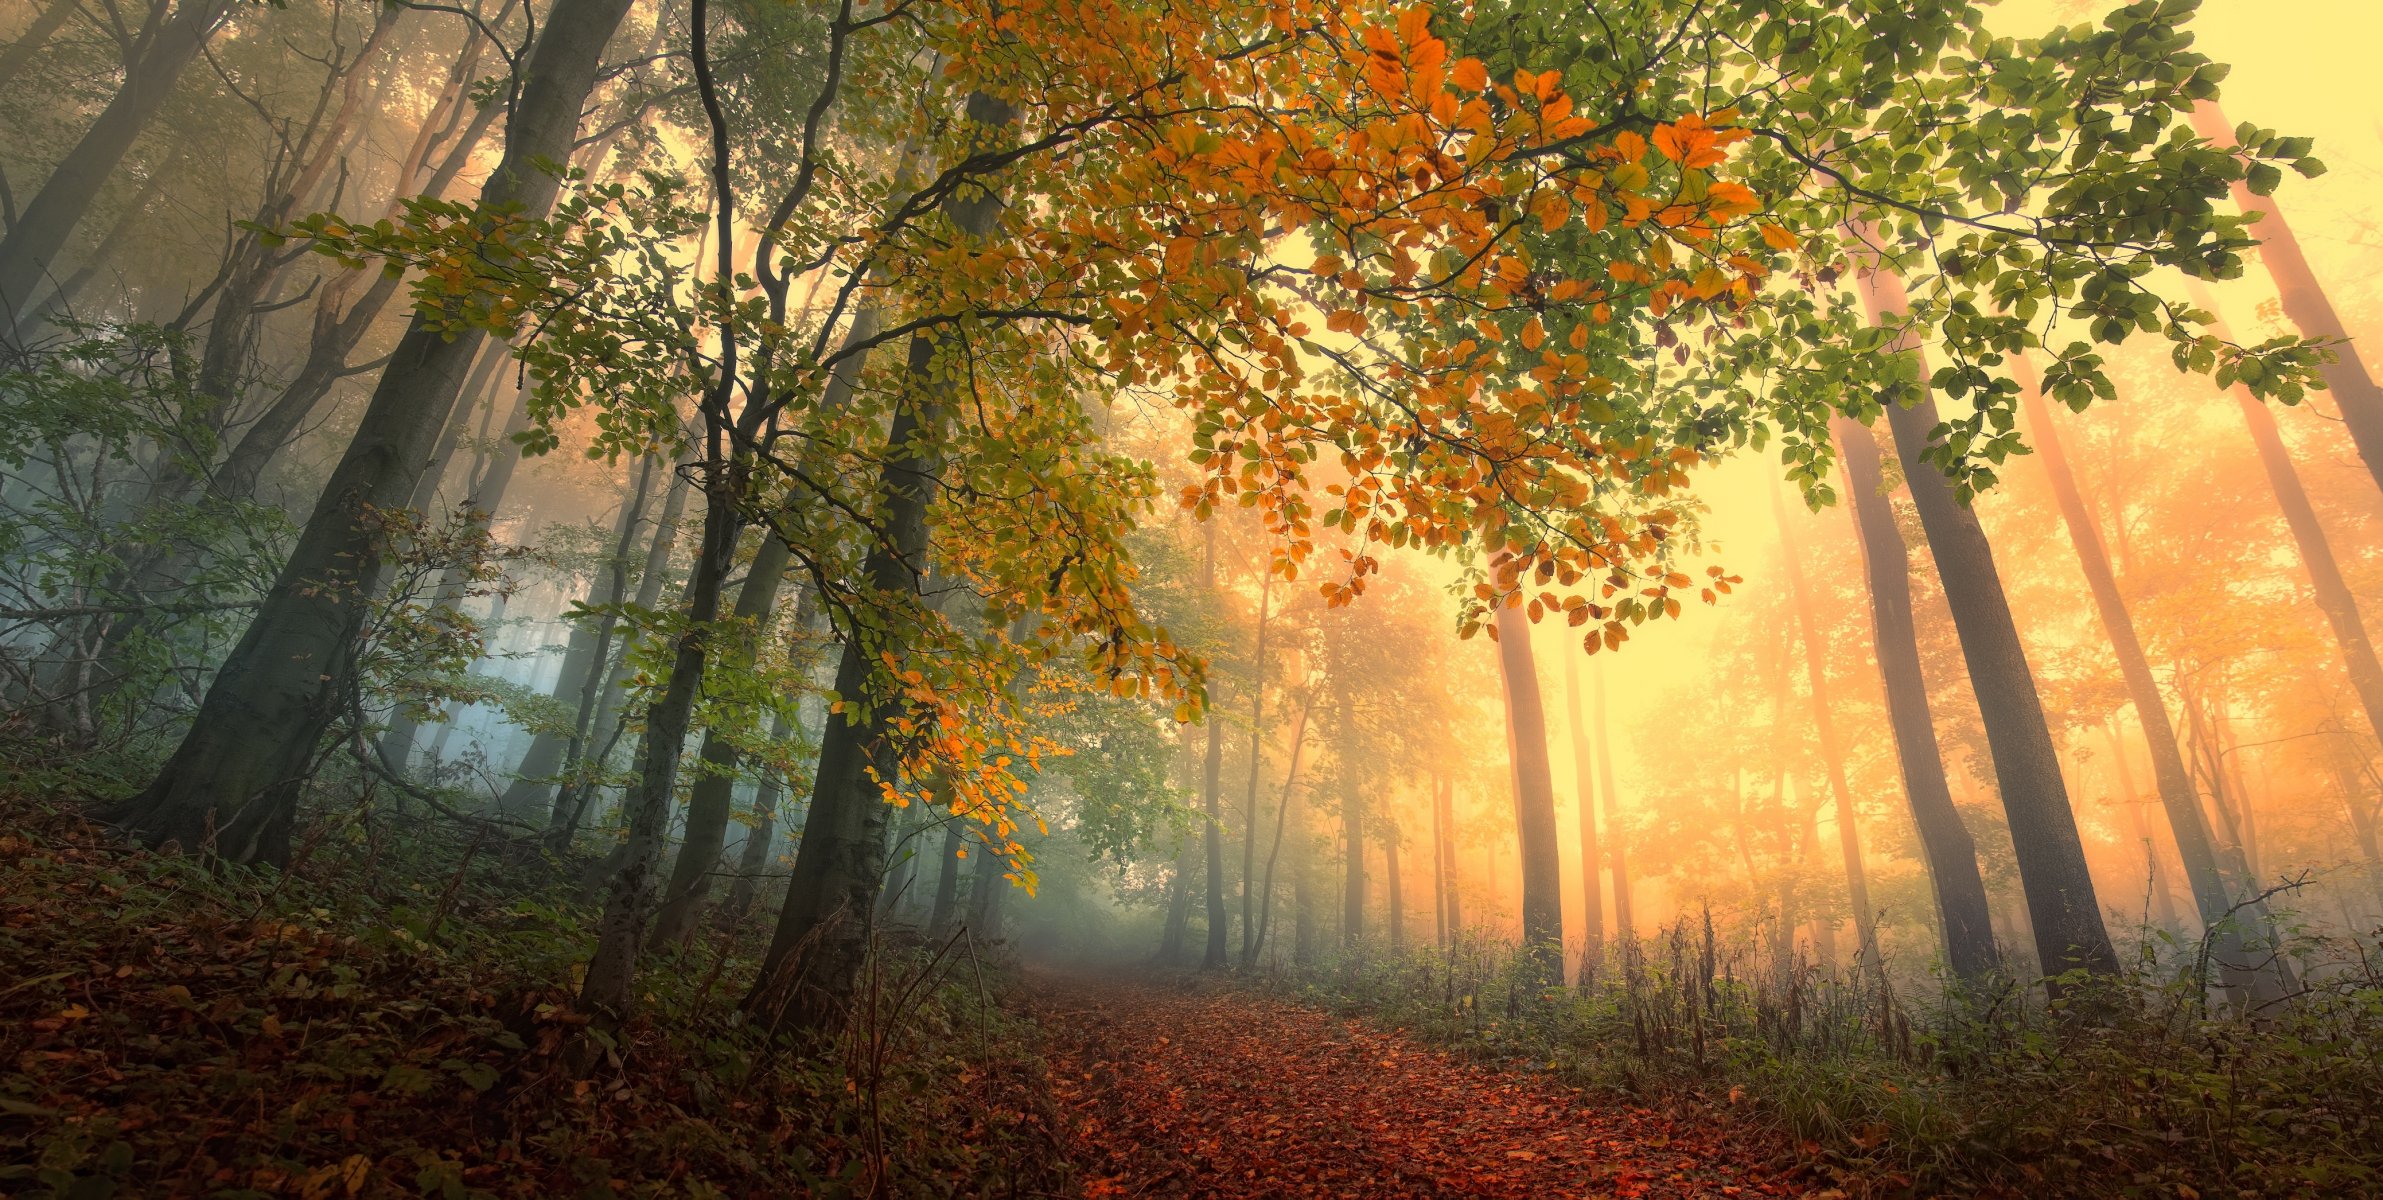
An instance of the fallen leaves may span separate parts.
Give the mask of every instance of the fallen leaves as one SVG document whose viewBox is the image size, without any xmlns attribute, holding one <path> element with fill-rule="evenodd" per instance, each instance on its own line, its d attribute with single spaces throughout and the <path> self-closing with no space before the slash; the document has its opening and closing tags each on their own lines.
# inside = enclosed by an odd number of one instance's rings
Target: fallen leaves
<svg viewBox="0 0 2383 1200">
<path fill-rule="evenodd" d="M 1055 1099 L 1070 1116 L 1089 1196 L 1273 1196 L 1702 1197 L 1800 1195 L 1805 1190 L 1779 1167 L 1782 1148 L 1715 1121 L 1684 1123 L 1658 1112 L 1588 1099 L 1545 1078 L 1466 1062 L 1366 1025 L 1238 990 L 1171 991 L 1157 984 L 1085 976 L 1039 977 L 1039 1018 L 1051 1043 Z"/>
</svg>

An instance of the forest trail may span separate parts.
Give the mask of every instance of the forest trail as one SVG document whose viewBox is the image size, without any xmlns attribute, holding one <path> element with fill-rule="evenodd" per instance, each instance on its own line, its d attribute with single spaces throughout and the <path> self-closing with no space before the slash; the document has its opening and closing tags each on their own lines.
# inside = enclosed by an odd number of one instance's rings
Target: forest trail
<svg viewBox="0 0 2383 1200">
<path fill-rule="evenodd" d="M 1122 976 L 1036 971 L 1030 978 L 1048 1045 L 1054 1099 L 1069 1116 L 1088 1196 L 1379 1197 L 1734 1197 L 1805 1195 L 1809 1190 L 1781 1172 L 1776 1149 L 1718 1124 L 1687 1125 L 1663 1114 L 1585 1096 L 1548 1078 L 1467 1062 L 1392 1031 L 1242 990 Z"/>
</svg>

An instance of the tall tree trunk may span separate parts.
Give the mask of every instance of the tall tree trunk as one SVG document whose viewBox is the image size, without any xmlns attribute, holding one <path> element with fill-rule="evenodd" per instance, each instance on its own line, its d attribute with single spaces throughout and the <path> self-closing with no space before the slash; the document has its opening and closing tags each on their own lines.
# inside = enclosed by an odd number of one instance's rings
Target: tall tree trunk
<svg viewBox="0 0 2383 1200">
<path fill-rule="evenodd" d="M 123 86 L 56 167 L 0 242 L 0 327 L 16 342 L 17 316 L 35 296 L 44 277 L 55 268 L 71 234 L 125 154 L 174 92 L 180 75 L 214 33 L 231 6 L 231 0 L 178 0 L 169 17 L 154 9 L 137 59 L 126 64 Z"/>
<path fill-rule="evenodd" d="M 1345 847 L 1342 914 L 1342 940 L 1345 947 L 1354 948 L 1364 937 L 1368 884 L 1363 846 L 1367 801 L 1359 769 L 1360 751 L 1353 694 L 1346 679 L 1335 678 L 1332 682 L 1336 698 L 1339 775 L 1342 797 L 1342 820 L 1341 839 Z M 1327 626 L 1327 637 L 1336 641 L 1347 636 L 1341 621 Z M 1335 663 L 1348 661 L 1346 654 L 1335 652 L 1330 656 Z"/>
<path fill-rule="evenodd" d="M 1391 948 L 1394 954 L 1403 947 L 1404 902 L 1400 863 L 1399 833 L 1394 815 L 1386 818 L 1386 823 L 1390 826 L 1385 839 L 1385 883 L 1388 907 L 1388 928 Z M 1561 946 L 1557 951 L 1559 976 L 1561 969 Z"/>
<path fill-rule="evenodd" d="M 865 714 L 849 707 L 828 717 L 802 842 L 769 950 L 745 1005 L 769 1028 L 831 1033 L 841 1028 L 871 943 L 875 894 L 882 883 L 886 810 L 876 780 L 898 778 L 900 755 L 892 723 L 901 710 L 890 704 L 872 704 Z M 901 379 L 902 401 L 890 425 L 880 486 L 885 496 L 882 531 L 864 559 L 861 574 L 868 590 L 906 608 L 919 604 L 928 548 L 927 512 L 941 471 L 939 443 L 954 344 L 924 331 L 911 337 Z M 846 632 L 834 689 L 838 696 L 867 695 L 880 654 L 902 655 L 910 648 L 857 624 Z M 992 230 L 1001 201 L 991 188 L 954 189 L 941 206 L 964 238 L 981 238 Z M 978 92 L 968 98 L 966 118 L 983 137 L 1008 129 L 1017 115 L 1009 103 Z"/>
<path fill-rule="evenodd" d="M 2383 740 L 2383 670 L 2352 592 L 2277 427 L 2272 412 L 2239 383 L 2232 390 L 2311 584 L 2316 604 L 2331 628 L 2348 674 L 2372 731 Z M 2217 310 L 2204 291 L 2197 291 L 2197 304 L 2213 312 Z M 2231 337 L 2222 320 L 2211 327 L 2220 337 Z"/>
<path fill-rule="evenodd" d="M 1454 809 L 1454 780 L 1443 780 L 1442 804 L 1444 835 L 1443 853 L 1447 864 L 1447 917 L 1452 945 L 1461 936 L 1465 927 L 1461 898 L 1462 865 L 1457 848 L 1458 837 Z"/>
<path fill-rule="evenodd" d="M 2139 794 L 2128 757 L 2116 729 L 2106 722 L 2102 729 L 2120 794 L 2117 799 L 2129 814 L 2131 828 L 2145 855 L 2147 898 L 2162 929 L 2175 936 L 2184 936 L 2186 931 L 2161 864 L 2160 848 L 2153 831 L 2143 817 Z M 2195 815 L 2200 815 L 2196 804 Z"/>
<path fill-rule="evenodd" d="M 690 792 L 681 847 L 663 890 L 663 903 L 654 920 L 651 938 L 656 948 L 681 940 L 696 929 L 718 868 L 733 810 L 733 792 L 741 756 L 732 731 L 715 725 L 706 729 L 698 757 L 701 765 Z M 750 566 L 733 610 L 734 644 L 713 650 L 721 670 L 750 672 L 768 632 L 779 595 L 787 578 L 791 554 L 784 542 L 768 531 Z"/>
<path fill-rule="evenodd" d="M 345 704 L 356 637 L 383 578 L 382 536 L 371 514 L 404 505 L 484 337 L 475 332 L 455 336 L 418 314 L 383 375 L 360 426 L 262 606 L 211 687 L 192 728 L 153 784 L 118 809 L 121 819 L 150 845 L 206 846 L 233 862 L 284 861 L 298 786 L 325 730 Z M 584 99 L 595 81 L 604 45 L 626 11 L 628 0 L 558 0 L 534 45 L 504 157 L 483 192 L 483 220 L 500 209 L 542 217 L 555 199 L 557 180 L 534 164 L 567 156 Z"/>
<path fill-rule="evenodd" d="M 1806 671 L 1814 710 L 1814 725 L 1834 804 L 1840 847 L 1857 936 L 1857 964 L 1868 968 L 1884 983 L 1884 965 L 1880 955 L 1855 810 L 1827 686 L 1823 639 L 1791 523 L 1776 482 L 1770 489 L 1775 521 L 1780 531 L 1787 575 L 1805 650 Z"/>
<path fill-rule="evenodd" d="M 1562 947 L 1561 869 L 1544 710 L 1531 647 L 1531 625 L 1519 608 L 1499 602 L 1495 622 L 1516 808 L 1516 825 L 1521 873 L 1521 934 L 1524 948 L 1542 985 L 1561 985 L 1563 972 Z"/>
<path fill-rule="evenodd" d="M 1626 836 L 1621 817 L 1622 807 L 1616 784 L 1608 732 L 1604 672 L 1600 669 L 1592 673 L 1593 724 L 1605 839 L 1609 854 L 1614 904 L 1614 930 L 1627 950 L 1635 946 L 1636 937 L 1626 853 Z"/>
<path fill-rule="evenodd" d="M 1302 704 L 1295 718 L 1285 781 L 1278 809 L 1276 826 L 1264 873 L 1256 936 L 1244 956 L 1244 970 L 1255 967 L 1269 929 L 1276 871 L 1295 796 L 1309 714 L 1307 705 Z"/>
<path fill-rule="evenodd" d="M 2019 361 L 2023 411 L 2082 568 L 2150 752 L 2154 779 L 2202 925 L 2211 930 L 2225 922 L 2232 902 L 2205 817 L 2180 750 L 2172 721 L 2123 598 L 2097 526 L 2084 502 L 2058 430 L 2030 369 Z M 2220 955 L 2234 986 L 2249 986 L 2262 1001 L 2280 994 L 2273 972 L 2244 977 L 2251 956 L 2242 948 L 2238 930 L 2222 929 Z M 2254 902 L 2243 916 L 2262 925 L 2268 920 L 2264 905 Z"/>
<path fill-rule="evenodd" d="M 1564 657 L 1567 704 L 1568 735 L 1574 758 L 1581 877 L 1584 917 L 1584 950 L 1580 984 L 1587 986 L 1596 968 L 1603 961 L 1604 915 L 1601 881 L 1602 859 L 1595 814 L 1594 758 L 1584 724 L 1584 697 L 1579 678 L 1578 655 L 1567 652 Z"/>
<path fill-rule="evenodd" d="M 21 71 L 38 57 L 38 53 L 79 8 L 80 0 L 50 0 L 0 54 L 0 88 L 5 88 Z"/>
<path fill-rule="evenodd" d="M 1876 439 L 1870 430 L 1839 416 L 1831 426 L 1846 469 L 1850 508 L 1864 564 L 1871 611 L 1874 654 L 1879 668 L 1904 789 L 1928 868 L 1948 963 L 1960 979 L 1977 981 L 1999 965 L 1989 906 L 1973 839 L 1951 797 L 1919 655 L 1907 549 L 1883 490 L 1883 469 Z"/>
<path fill-rule="evenodd" d="M 1433 873 L 1434 915 L 1437 945 L 1444 949 L 1452 943 L 1455 932 L 1450 903 L 1452 895 L 1451 864 L 1448 853 L 1449 819 L 1448 780 L 1435 774 L 1432 781 L 1432 833 L 1434 854 Z"/>
<path fill-rule="evenodd" d="M 1161 941 L 1155 960 L 1161 966 L 1178 966 L 1183 960 L 1191 904 L 1190 875 L 1193 864 L 1191 839 L 1185 835 L 1179 841 L 1173 865 Z"/>
<path fill-rule="evenodd" d="M 557 769 L 561 781 L 552 785 L 548 837 L 550 848 L 560 850 L 579 829 L 612 751 L 626 724 L 626 697 L 631 665 L 630 648 L 624 638 L 617 653 L 614 648 L 617 619 L 607 616 L 598 618 L 595 664 L 611 663 L 599 676 L 591 672 L 587 686 L 578 697 L 573 731 Z M 638 611 L 655 612 L 673 575 L 670 569 L 687 500 L 692 489 L 687 474 L 674 465 L 672 481 L 641 568 L 634 603 Z"/>
<path fill-rule="evenodd" d="M 937 879 L 926 935 L 930 941 L 939 942 L 948 936 L 959 914 L 960 866 L 965 845 L 962 818 L 947 814 L 938 862 Z M 939 779 L 932 793 L 934 804 L 939 811 L 948 805 L 948 794 Z"/>
<path fill-rule="evenodd" d="M 2252 194 L 2244 180 L 2232 184 L 2233 199 L 2244 212 L 2260 216 L 2250 231 L 2260 239 L 2259 255 L 2274 281 L 2284 314 L 2305 337 L 2338 339 L 2335 361 L 2321 368 L 2328 392 L 2341 412 L 2344 426 L 2377 484 L 2383 486 L 2383 396 L 2342 319 L 2338 316 L 2274 198 Z M 2215 147 L 2226 148 L 2236 144 L 2233 132 L 2215 100 L 2198 101 L 2192 114 L 2196 130 Z"/>
<path fill-rule="evenodd" d="M 596 943 L 579 997 L 579 1009 L 610 1025 L 625 1018 L 633 1000 L 637 957 L 657 887 L 658 868 L 673 801 L 678 764 L 710 658 L 711 624 L 719 619 L 723 586 L 734 564 L 742 523 L 736 505 L 743 484 L 732 468 L 707 472 L 706 509 L 696 557 L 683 603 L 684 629 L 676 637 L 669 677 L 647 713 L 638 779 L 623 802 L 628 824 L 618 869 L 611 873 L 595 933 Z"/>
<path fill-rule="evenodd" d="M 1913 408 L 1889 402 L 1885 411 L 1948 602 L 1982 716 L 2043 969 L 2055 978 L 2075 969 L 2106 976 L 2118 972 L 2118 960 L 2104 925 L 2076 822 L 2061 776 L 2055 746 L 1988 542 L 1975 513 L 1956 497 L 1951 480 L 1922 457 L 1939 422 L 1934 400 L 1924 389 Z M 1862 291 L 1875 323 L 1884 311 L 1903 312 L 1909 307 L 1900 278 L 1883 269 L 1865 274 Z M 1920 357 L 1919 348 L 1905 345 L 1899 352 Z"/>
<path fill-rule="evenodd" d="M 1202 778 L 1203 841 L 1205 864 L 1207 927 L 1202 970 L 1220 970 L 1228 965 L 1229 916 L 1226 905 L 1222 835 L 1221 792 L 1223 744 L 1221 731 L 1213 713 L 1204 717 L 1206 739 Z M 1213 523 L 1207 527 L 1202 572 L 1202 590 L 1212 596 L 1217 588 L 1214 565 L 1216 534 Z"/>
<path fill-rule="evenodd" d="M 1240 882 L 1242 932 L 1240 958 L 1244 968 L 1254 964 L 1257 936 L 1252 888 L 1258 832 L 1259 793 L 1264 755 L 1266 660 L 1271 594 L 1271 570 L 1262 579 L 1252 672 L 1251 725 L 1249 744 L 1249 773 L 1243 824 L 1244 828 Z"/>
<path fill-rule="evenodd" d="M 764 769 L 757 787 L 755 802 L 755 820 L 740 851 L 736 875 L 726 896 L 714 915 L 715 925 L 721 928 L 731 928 L 742 923 L 754 905 L 762 879 L 769 869 L 773 850 L 777 843 L 777 808 L 785 792 L 784 778 L 777 769 Z M 782 741 L 788 734 L 789 724 L 783 712 L 772 716 L 770 738 Z M 797 627 L 802 628 L 801 615 L 798 611 Z"/>
</svg>

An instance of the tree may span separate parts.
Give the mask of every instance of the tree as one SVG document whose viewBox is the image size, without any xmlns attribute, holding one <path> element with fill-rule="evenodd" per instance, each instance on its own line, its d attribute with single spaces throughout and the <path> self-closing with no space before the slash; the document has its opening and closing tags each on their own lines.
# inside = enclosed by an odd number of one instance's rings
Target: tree
<svg viewBox="0 0 2383 1200">
<path fill-rule="evenodd" d="M 1835 442 L 1843 458 L 1854 527 L 1862 554 L 1870 603 L 1873 650 L 1881 677 L 1906 800 L 1914 818 L 1935 899 L 1949 966 L 1963 980 L 1979 981 L 1999 965 L 1987 896 L 1973 839 L 1951 797 L 1920 658 L 1911 591 L 1909 553 L 1886 499 L 1880 453 L 1872 432 L 1840 416 L 1835 425 Z"/>
<path fill-rule="evenodd" d="M 2339 341 L 2332 361 L 2321 367 L 2327 390 L 2341 412 L 2343 424 L 2378 484 L 2383 486 L 2383 395 L 2307 259 L 2273 194 L 2283 175 L 2274 165 L 2251 163 L 2231 185 L 2232 199 L 2242 211 L 2258 218 L 2252 230 L 2260 236 L 2260 257 L 2274 280 L 2284 314 L 2304 336 Z M 2250 141 L 2273 137 L 2272 132 L 2230 128 L 2216 99 L 2203 99 L 2193 107 L 2193 127 L 2213 146 L 2225 150 L 2238 145 L 2238 135 Z M 2289 157 L 2306 159 L 2308 139 L 2296 139 L 2286 150 Z M 2315 175 L 2320 168 L 2304 165 L 2299 168 L 2303 175 Z"/>
<path fill-rule="evenodd" d="M 1983 528 L 1954 484 L 1931 458 L 1944 428 L 1926 386 L 1915 382 L 1921 368 L 1919 351 L 1905 346 L 1894 356 L 1908 364 L 1914 380 L 1881 400 L 1950 607 L 1981 712 L 2019 866 L 2040 961 L 2055 980 L 2072 970 L 2094 975 L 2116 974 L 2119 965 L 2102 917 L 2050 731 Z M 1864 298 L 1875 320 L 1910 309 L 1901 280 L 1890 269 L 1880 269 L 1864 277 Z"/>
<path fill-rule="evenodd" d="M 1827 687 L 1823 644 L 1798 547 L 1777 487 L 1770 490 L 1774 521 L 1780 532 L 1785 573 L 1803 641 L 1815 732 L 1834 803 L 1840 846 L 1858 941 L 1857 961 L 1883 980 L 1884 973 L 1854 807 Z"/>
<path fill-rule="evenodd" d="M 1561 874 L 1544 708 L 1529 641 L 1529 625 L 1523 621 L 1518 603 L 1508 603 L 1497 610 L 1496 640 L 1504 695 L 1521 864 L 1522 902 L 1522 939 L 1525 952 L 1535 964 L 1535 973 L 1544 984 L 1561 984 L 1563 970 L 1561 892 Z"/>
<path fill-rule="evenodd" d="M 1568 654 L 1565 659 L 1566 704 L 1569 740 L 1574 759 L 1576 799 L 1578 817 L 1581 881 L 1584 909 L 1584 949 L 1581 981 L 1584 986 L 1591 981 L 1603 957 L 1604 924 L 1601 879 L 1602 862 L 1595 810 L 1594 756 L 1584 728 L 1584 702 L 1577 658 Z"/>
<path fill-rule="evenodd" d="M 297 789 L 325 729 L 340 712 L 350 679 L 352 646 L 381 579 L 384 521 L 408 500 L 483 338 L 476 330 L 450 331 L 439 317 L 418 312 L 383 374 L 362 422 L 264 603 L 219 672 L 190 730 L 151 786 L 114 809 L 116 817 L 152 845 L 175 844 L 237 862 L 282 862 L 287 854 Z M 603 47 L 627 10 L 627 0 L 559 0 L 532 48 L 502 158 L 475 208 L 483 228 L 545 213 L 557 194 L 557 181 L 536 164 L 568 153 L 584 98 L 595 83 Z"/>
<path fill-rule="evenodd" d="M 112 172 L 173 93 L 183 71 L 217 30 L 232 7 L 232 0 L 177 0 L 153 5 L 132 42 L 137 51 L 127 60 L 122 87 L 0 238 L 0 323 L 5 325 L 9 345 L 19 341 L 17 317 L 34 298 L 44 276 L 55 268 L 69 237 Z"/>
<path fill-rule="evenodd" d="M 2059 432 L 2032 376 L 2021 376 L 2022 396 L 2027 422 L 2091 592 L 2100 624 L 2110 644 L 2150 752 L 2155 783 L 2203 927 L 2221 932 L 2221 965 L 2240 982 L 2249 960 L 2237 929 L 2225 928 L 2233 911 L 2236 889 L 2227 886 L 2200 801 L 2187 770 L 2165 702 L 2127 608 L 2096 525 L 2083 500 Z M 2257 973 L 2248 983 L 2255 990 L 2268 991 L 2276 981 L 2272 973 Z M 2246 919 L 2265 924 L 2264 905 L 2254 899 L 2244 911 Z"/>
</svg>

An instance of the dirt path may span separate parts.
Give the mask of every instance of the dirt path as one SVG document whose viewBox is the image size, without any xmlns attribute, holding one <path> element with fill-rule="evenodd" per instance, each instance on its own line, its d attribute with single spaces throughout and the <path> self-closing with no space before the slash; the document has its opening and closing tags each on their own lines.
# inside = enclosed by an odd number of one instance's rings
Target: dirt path
<svg viewBox="0 0 2383 1200">
<path fill-rule="evenodd" d="M 1072 974 L 1038 974 L 1035 979 L 1057 1101 L 1071 1119 L 1089 1196 L 1376 1197 L 1744 1197 L 1804 1194 L 1775 1170 L 1773 1153 L 1716 1128 L 1683 1128 L 1662 1114 L 1591 1101 L 1546 1078 L 1476 1066 L 1360 1022 L 1231 989 L 1173 990 L 1165 983 Z"/>
</svg>

